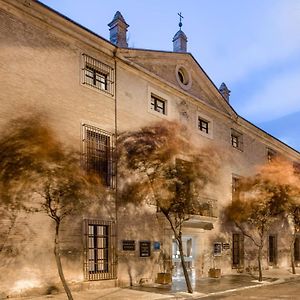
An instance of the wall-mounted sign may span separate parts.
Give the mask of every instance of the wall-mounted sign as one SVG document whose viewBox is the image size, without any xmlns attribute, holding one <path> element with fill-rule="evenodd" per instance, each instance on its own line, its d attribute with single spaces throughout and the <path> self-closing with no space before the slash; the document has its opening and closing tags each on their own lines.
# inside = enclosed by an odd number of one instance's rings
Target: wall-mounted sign
<svg viewBox="0 0 300 300">
<path fill-rule="evenodd" d="M 160 250 L 161 243 L 157 241 L 156 240 L 153 244 L 153 249 L 156 251 Z"/>
<path fill-rule="evenodd" d="M 140 250 L 140 257 L 150 257 L 151 251 L 151 242 L 149 241 L 141 241 L 139 242 Z"/>
<path fill-rule="evenodd" d="M 214 256 L 221 256 L 222 250 L 222 243 L 218 242 L 216 242 L 215 241 L 213 250 Z"/>
<path fill-rule="evenodd" d="M 225 250 L 229 250 L 230 248 L 230 244 L 228 243 L 223 243 L 222 245 L 222 249 Z"/>
<path fill-rule="evenodd" d="M 123 240 L 122 243 L 122 247 L 123 251 L 135 251 L 135 241 L 133 240 Z"/>
</svg>

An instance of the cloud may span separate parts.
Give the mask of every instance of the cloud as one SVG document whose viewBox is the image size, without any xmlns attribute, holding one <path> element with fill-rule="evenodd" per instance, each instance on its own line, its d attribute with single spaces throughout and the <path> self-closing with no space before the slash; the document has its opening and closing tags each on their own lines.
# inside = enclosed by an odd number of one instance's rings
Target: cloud
<svg viewBox="0 0 300 300">
<path fill-rule="evenodd" d="M 212 36 L 204 39 L 205 43 L 203 47 L 203 52 L 200 57 L 200 61 L 213 79 L 219 83 L 225 81 L 234 84 L 246 79 L 258 70 L 266 68 L 275 63 L 283 62 L 296 55 L 300 50 L 300 1 L 294 0 L 259 2 L 243 9 L 244 2 L 241 4 L 236 4 L 236 12 L 241 15 L 238 19 L 231 12 L 226 23 L 222 29 L 222 24 L 217 23 L 216 29 L 212 29 Z M 230 9 L 234 9 L 233 4 Z"/>
<path fill-rule="evenodd" d="M 287 72 L 282 74 L 278 74 L 274 77 L 265 83 L 261 89 L 256 90 L 255 94 L 250 98 L 239 108 L 239 113 L 254 122 L 266 122 L 300 111 L 300 96 L 298 92 L 300 85 L 300 68 L 291 72 Z"/>
</svg>

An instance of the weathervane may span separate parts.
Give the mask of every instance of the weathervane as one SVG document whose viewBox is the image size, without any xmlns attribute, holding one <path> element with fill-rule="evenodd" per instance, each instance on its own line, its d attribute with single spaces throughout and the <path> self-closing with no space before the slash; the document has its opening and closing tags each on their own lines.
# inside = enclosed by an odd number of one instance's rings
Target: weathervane
<svg viewBox="0 0 300 300">
<path fill-rule="evenodd" d="M 180 20 L 179 25 L 181 31 L 182 24 L 183 25 L 181 21 L 181 19 L 183 19 L 184 18 L 181 13 L 182 12 L 178 13 L 178 14 L 180 18 Z"/>
</svg>

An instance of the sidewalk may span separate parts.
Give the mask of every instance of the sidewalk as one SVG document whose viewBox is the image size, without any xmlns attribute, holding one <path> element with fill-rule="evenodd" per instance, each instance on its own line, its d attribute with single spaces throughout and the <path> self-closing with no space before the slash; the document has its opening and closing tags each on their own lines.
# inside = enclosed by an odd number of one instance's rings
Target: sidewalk
<svg viewBox="0 0 300 300">
<path fill-rule="evenodd" d="M 172 286 L 154 286 L 126 288 L 111 288 L 90 290 L 77 292 L 73 292 L 74 300 L 156 300 L 179 299 L 197 299 L 213 295 L 223 294 L 223 293 L 253 288 L 265 285 L 277 284 L 286 281 L 300 279 L 300 268 L 298 268 L 296 275 L 291 274 L 289 270 L 275 269 L 271 269 L 263 271 L 263 282 L 259 283 L 256 278 L 247 274 L 225 275 L 218 279 L 204 278 L 193 282 L 194 293 L 190 294 L 186 293 L 185 283 L 182 277 L 174 281 Z M 59 300 L 63 300 L 67 299 L 66 294 L 59 294 L 35 297 L 11 298 L 9 299 L 36 300 L 44 300 L 48 299 Z"/>
</svg>

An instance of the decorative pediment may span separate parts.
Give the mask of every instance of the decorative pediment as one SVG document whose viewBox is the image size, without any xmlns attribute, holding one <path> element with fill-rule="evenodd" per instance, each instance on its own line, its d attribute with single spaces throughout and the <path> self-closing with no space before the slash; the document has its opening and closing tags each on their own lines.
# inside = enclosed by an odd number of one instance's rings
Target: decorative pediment
<svg viewBox="0 0 300 300">
<path fill-rule="evenodd" d="M 126 59 L 160 78 L 162 81 L 166 82 L 187 94 L 189 94 L 193 97 L 226 114 L 235 116 L 236 114 L 224 97 L 217 88 L 190 53 L 180 53 L 131 49 L 121 49 L 120 54 Z"/>
</svg>

